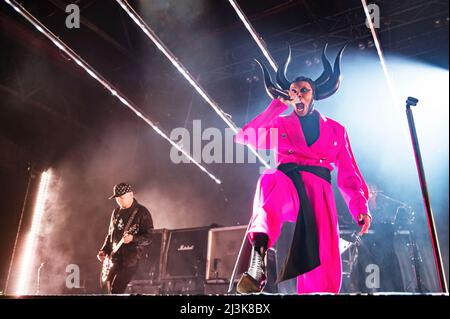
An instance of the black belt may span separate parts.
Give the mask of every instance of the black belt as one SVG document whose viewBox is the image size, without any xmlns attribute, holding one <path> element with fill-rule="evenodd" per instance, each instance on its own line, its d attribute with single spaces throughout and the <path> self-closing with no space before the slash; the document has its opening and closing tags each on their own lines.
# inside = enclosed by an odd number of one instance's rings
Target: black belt
<svg viewBox="0 0 450 319">
<path fill-rule="evenodd" d="M 319 166 L 304 166 L 293 163 L 285 163 L 280 165 L 276 168 L 289 177 L 293 182 L 298 194 L 300 204 L 292 243 L 285 261 L 284 266 L 278 276 L 277 283 L 296 277 L 312 270 L 320 265 L 319 247 L 317 230 L 315 217 L 312 205 L 307 195 L 303 181 L 299 172 L 304 171 L 311 173 L 331 183 L 331 173 L 329 169 Z"/>
</svg>

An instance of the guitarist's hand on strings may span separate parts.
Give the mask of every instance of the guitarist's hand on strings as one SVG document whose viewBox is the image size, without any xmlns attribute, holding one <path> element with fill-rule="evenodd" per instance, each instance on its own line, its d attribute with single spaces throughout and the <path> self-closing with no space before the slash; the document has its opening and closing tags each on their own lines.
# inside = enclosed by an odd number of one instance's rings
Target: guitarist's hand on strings
<svg viewBox="0 0 450 319">
<path fill-rule="evenodd" d="M 126 232 L 124 235 L 123 240 L 124 244 L 126 244 L 130 243 L 133 239 L 133 235 L 130 234 Z"/>
<path fill-rule="evenodd" d="M 103 262 L 104 258 L 105 260 L 106 254 L 103 250 L 102 250 L 98 252 L 97 257 L 100 262 Z"/>
</svg>

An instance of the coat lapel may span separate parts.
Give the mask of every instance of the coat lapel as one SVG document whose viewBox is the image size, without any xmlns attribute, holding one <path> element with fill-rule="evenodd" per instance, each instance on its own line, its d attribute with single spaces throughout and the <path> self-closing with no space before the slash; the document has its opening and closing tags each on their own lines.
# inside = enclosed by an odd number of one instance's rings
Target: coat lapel
<svg viewBox="0 0 450 319">
<path fill-rule="evenodd" d="M 283 121 L 284 128 L 287 133 L 289 139 L 293 146 L 301 153 L 308 156 L 313 158 L 317 157 L 316 155 L 306 143 L 305 137 L 301 127 L 300 122 L 295 112 L 293 112 L 287 116 L 285 121 Z M 320 139 L 319 135 L 319 140 L 315 142 L 318 143 Z M 321 127 L 322 130 L 322 123 L 320 123 Z M 322 121 L 322 119 L 319 120 Z"/>
</svg>

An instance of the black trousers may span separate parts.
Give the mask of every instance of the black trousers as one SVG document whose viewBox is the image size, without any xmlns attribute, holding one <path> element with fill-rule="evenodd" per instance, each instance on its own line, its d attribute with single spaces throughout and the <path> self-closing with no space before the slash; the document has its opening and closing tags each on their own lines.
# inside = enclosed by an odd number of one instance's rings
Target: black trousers
<svg viewBox="0 0 450 319">
<path fill-rule="evenodd" d="M 112 280 L 108 284 L 108 293 L 111 294 L 123 294 L 126 290 L 128 283 L 132 280 L 135 273 L 136 273 L 137 267 L 135 266 L 133 267 L 122 267 L 118 268 L 114 275 L 112 276 Z"/>
</svg>

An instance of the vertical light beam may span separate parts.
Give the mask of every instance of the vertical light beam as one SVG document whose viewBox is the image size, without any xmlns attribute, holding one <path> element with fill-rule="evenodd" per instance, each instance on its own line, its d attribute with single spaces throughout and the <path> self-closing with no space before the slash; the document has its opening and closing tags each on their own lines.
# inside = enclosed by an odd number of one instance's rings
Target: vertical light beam
<svg viewBox="0 0 450 319">
<path fill-rule="evenodd" d="M 36 243 L 38 240 L 41 228 L 41 221 L 45 210 L 45 206 L 48 196 L 48 187 L 51 177 L 50 171 L 46 171 L 41 174 L 39 186 L 32 218 L 31 228 L 26 236 L 24 249 L 22 254 L 18 276 L 18 281 L 16 289 L 16 295 L 32 294 L 30 290 L 29 291 L 31 274 L 34 272 L 35 257 Z"/>
</svg>

